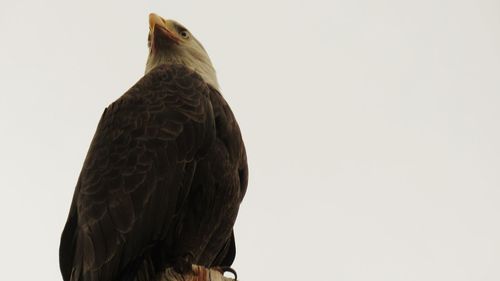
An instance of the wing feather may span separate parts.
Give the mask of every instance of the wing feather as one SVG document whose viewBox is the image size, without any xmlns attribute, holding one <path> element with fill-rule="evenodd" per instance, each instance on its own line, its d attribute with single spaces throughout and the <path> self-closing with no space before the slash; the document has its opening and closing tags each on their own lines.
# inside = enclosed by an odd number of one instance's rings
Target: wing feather
<svg viewBox="0 0 500 281">
<path fill-rule="evenodd" d="M 161 66 L 150 72 L 125 94 L 106 109 L 100 121 L 81 172 L 67 224 L 61 239 L 60 259 L 64 280 L 114 280 L 118 273 L 158 239 L 165 238 L 172 229 L 177 212 L 187 196 L 196 166 L 196 161 L 213 141 L 215 136 L 214 116 L 209 97 L 209 88 L 198 75 L 182 66 Z"/>
</svg>

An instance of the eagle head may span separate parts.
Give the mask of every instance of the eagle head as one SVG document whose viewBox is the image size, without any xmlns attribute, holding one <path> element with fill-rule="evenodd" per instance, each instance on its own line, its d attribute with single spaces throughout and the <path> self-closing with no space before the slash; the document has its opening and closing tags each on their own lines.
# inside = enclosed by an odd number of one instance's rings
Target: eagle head
<svg viewBox="0 0 500 281">
<path fill-rule="evenodd" d="M 146 66 L 146 74 L 157 66 L 164 64 L 182 64 L 195 71 L 209 84 L 215 88 L 219 89 L 215 70 L 207 53 L 202 45 L 193 35 L 189 30 L 179 23 L 173 20 L 166 20 L 152 12 L 149 16 L 149 33 L 148 40 L 149 54 Z"/>
</svg>

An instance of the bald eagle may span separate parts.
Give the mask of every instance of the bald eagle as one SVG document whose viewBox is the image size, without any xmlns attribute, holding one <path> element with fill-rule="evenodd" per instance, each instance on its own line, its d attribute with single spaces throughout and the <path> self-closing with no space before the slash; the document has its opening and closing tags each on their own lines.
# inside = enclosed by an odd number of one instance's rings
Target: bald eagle
<svg viewBox="0 0 500 281">
<path fill-rule="evenodd" d="M 207 53 L 200 43 L 184 26 L 172 20 L 166 20 L 155 14 L 149 14 L 149 53 L 145 74 L 134 86 L 105 109 L 98 125 L 76 185 L 68 217 L 60 242 L 60 267 L 64 281 L 133 280 L 151 280 L 167 267 L 182 273 L 190 272 L 192 264 L 213 268 L 229 268 L 235 257 L 235 244 L 233 228 L 240 204 L 246 192 L 248 177 L 246 154 L 239 127 L 229 106 L 220 93 L 214 69 Z"/>
</svg>

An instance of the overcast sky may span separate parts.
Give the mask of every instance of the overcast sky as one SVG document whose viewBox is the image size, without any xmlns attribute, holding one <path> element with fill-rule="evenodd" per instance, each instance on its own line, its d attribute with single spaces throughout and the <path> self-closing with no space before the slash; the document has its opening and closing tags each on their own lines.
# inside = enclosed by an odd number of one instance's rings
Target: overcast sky
<svg viewBox="0 0 500 281">
<path fill-rule="evenodd" d="M 233 1 L 47 1 L 1 1 L 0 10 L 0 280 L 62 280 L 58 266 L 58 245 L 80 169 L 102 110 L 143 76 L 147 50 L 148 12 L 181 21 L 205 45 L 218 72 L 220 85 L 240 124 L 247 148 L 250 170 L 249 188 L 236 225 L 237 257 L 234 266 L 242 280 L 323 280 L 348 281 L 455 280 L 500 280 L 500 4 L 499 0 L 343 1 Z"/>
</svg>

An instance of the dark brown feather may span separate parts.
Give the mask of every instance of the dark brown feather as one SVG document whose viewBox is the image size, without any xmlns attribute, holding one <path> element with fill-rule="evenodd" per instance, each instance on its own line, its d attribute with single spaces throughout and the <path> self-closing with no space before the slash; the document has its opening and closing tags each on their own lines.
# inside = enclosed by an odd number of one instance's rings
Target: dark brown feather
<svg viewBox="0 0 500 281">
<path fill-rule="evenodd" d="M 106 109 L 100 121 L 81 172 L 76 188 L 68 220 L 62 235 L 60 249 L 60 266 L 64 280 L 96 281 L 101 280 L 135 280 L 137 275 L 150 276 L 181 260 L 186 262 L 208 266 L 230 265 L 234 258 L 234 240 L 232 230 L 239 206 L 246 190 L 247 178 L 246 155 L 239 128 L 229 107 L 221 95 L 205 83 L 199 75 L 181 65 L 164 65 L 156 68 L 145 76 L 126 93 Z"/>
</svg>

